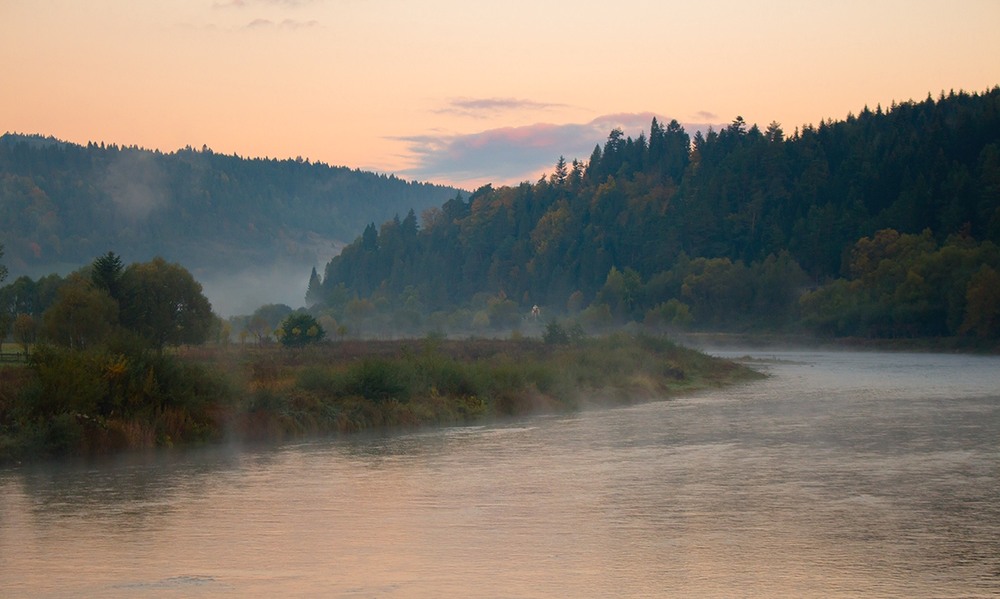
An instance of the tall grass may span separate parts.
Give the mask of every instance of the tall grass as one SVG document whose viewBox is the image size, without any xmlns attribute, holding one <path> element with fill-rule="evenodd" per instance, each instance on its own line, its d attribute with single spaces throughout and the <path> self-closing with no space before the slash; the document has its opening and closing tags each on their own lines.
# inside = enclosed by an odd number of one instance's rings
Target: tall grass
<svg viewBox="0 0 1000 599">
<path fill-rule="evenodd" d="M 108 350 L 80 352 L 40 347 L 34 353 L 30 367 L 19 369 L 17 378 L 0 372 L 0 459 L 75 453 L 94 453 L 204 442 L 228 437 L 238 439 L 282 439 L 296 436 L 479 421 L 534 413 L 576 410 L 595 396 L 621 401 L 667 396 L 681 390 L 742 380 L 753 372 L 657 338 L 619 335 L 598 339 L 574 338 L 570 344 L 548 344 L 531 339 L 450 341 L 444 340 L 339 343 L 300 349 L 197 349 L 178 355 L 141 352 L 126 354 Z"/>
</svg>

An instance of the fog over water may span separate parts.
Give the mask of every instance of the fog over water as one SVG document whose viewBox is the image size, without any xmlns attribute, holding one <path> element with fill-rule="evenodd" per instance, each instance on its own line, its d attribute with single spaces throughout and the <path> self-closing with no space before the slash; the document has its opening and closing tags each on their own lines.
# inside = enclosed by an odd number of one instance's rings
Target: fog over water
<svg viewBox="0 0 1000 599">
<path fill-rule="evenodd" d="M 262 448 L 217 448 L 104 461 L 0 470 L 0 597 L 515 597 L 1000 597 L 1000 357 L 846 352 L 739 350 L 724 355 L 753 355 L 754 364 L 772 374 L 767 380 L 665 401 L 487 425 L 308 441 Z"/>
</svg>

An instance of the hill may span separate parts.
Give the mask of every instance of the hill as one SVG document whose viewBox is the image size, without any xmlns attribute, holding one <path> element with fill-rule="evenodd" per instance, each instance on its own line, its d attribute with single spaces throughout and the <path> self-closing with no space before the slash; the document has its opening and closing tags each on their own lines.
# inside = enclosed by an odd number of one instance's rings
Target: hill
<svg viewBox="0 0 1000 599">
<path fill-rule="evenodd" d="M 215 304 L 237 304 L 233 298 L 246 295 L 248 311 L 266 301 L 285 301 L 300 306 L 311 268 L 328 260 L 367 224 L 436 205 L 456 194 L 455 189 L 302 160 L 248 159 L 188 148 L 171 153 L 93 143 L 81 146 L 42 136 L 9 134 L 0 137 L 0 237 L 12 277 L 71 271 L 112 249 L 128 261 L 148 260 L 155 256 L 186 265 L 205 285 Z"/>
<path fill-rule="evenodd" d="M 371 329 L 394 330 L 401 325 L 439 329 L 445 314 L 465 314 L 448 326 L 476 324 L 508 329 L 537 304 L 548 314 L 578 318 L 586 325 L 638 322 L 743 330 L 806 326 L 837 335 L 907 336 L 911 335 L 1000 334 L 1000 315 L 991 307 L 1000 260 L 1000 87 L 981 93 L 957 93 L 870 109 L 786 135 L 777 122 L 762 129 L 737 117 L 728 127 L 691 138 L 675 120 L 665 126 L 654 119 L 649 131 L 632 140 L 616 129 L 586 162 L 558 160 L 550 177 L 515 187 L 481 187 L 466 200 L 459 195 L 427 214 L 420 229 L 412 218 L 370 227 L 328 264 L 312 298 L 333 318 L 355 320 L 362 314 Z"/>
</svg>

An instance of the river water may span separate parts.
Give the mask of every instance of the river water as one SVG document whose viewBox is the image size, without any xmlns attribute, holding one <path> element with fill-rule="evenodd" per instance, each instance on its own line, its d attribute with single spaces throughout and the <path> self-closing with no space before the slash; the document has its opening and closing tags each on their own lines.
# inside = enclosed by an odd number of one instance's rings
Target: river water
<svg viewBox="0 0 1000 599">
<path fill-rule="evenodd" d="M 926 354 L 755 351 L 724 354 L 754 357 L 770 379 L 666 401 L 490 425 L 304 442 L 266 448 L 220 448 L 84 463 L 0 469 L 0 597 L 339 597 L 352 598 L 859 597 L 1000 597 L 1000 358 Z"/>
</svg>

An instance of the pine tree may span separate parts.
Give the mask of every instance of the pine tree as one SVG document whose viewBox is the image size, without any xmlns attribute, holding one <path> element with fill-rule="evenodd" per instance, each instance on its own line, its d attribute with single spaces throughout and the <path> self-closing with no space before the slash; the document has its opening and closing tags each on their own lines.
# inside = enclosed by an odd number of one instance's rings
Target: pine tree
<svg viewBox="0 0 1000 599">
<path fill-rule="evenodd" d="M 322 287 L 322 283 L 315 267 L 313 266 L 305 298 L 307 306 L 311 306 L 321 302 L 323 296 Z"/>
<path fill-rule="evenodd" d="M 111 251 L 93 261 L 91 269 L 91 281 L 97 288 L 105 290 L 111 297 L 117 301 L 121 302 L 121 278 L 124 272 L 125 268 L 120 256 Z"/>
<path fill-rule="evenodd" d="M 555 166 L 555 170 L 551 178 L 552 184 L 560 187 L 566 184 L 568 176 L 567 164 L 564 157 L 561 154 Z"/>
<path fill-rule="evenodd" d="M 7 267 L 0 262 L 0 284 L 6 279 L 8 272 Z M 3 244 L 0 244 L 0 259 L 2 259 L 4 252 L 4 248 Z"/>
</svg>

